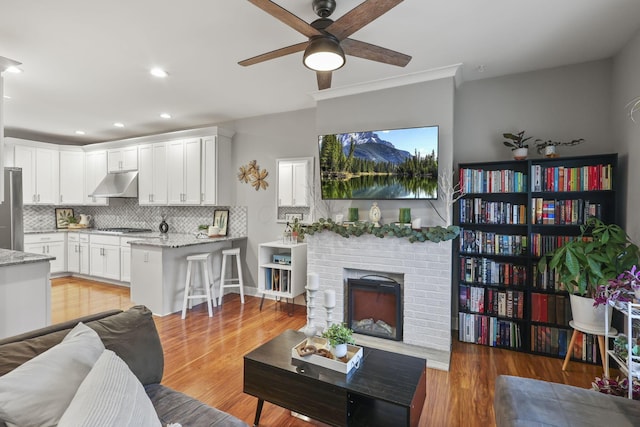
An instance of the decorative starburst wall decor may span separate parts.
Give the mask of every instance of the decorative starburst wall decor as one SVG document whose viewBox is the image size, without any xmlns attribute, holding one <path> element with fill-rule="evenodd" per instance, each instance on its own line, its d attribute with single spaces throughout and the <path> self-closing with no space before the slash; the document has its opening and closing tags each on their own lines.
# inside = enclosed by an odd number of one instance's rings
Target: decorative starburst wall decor
<svg viewBox="0 0 640 427">
<path fill-rule="evenodd" d="M 254 187 L 256 191 L 262 189 L 266 190 L 268 186 L 267 178 L 269 173 L 265 168 L 261 170 L 256 160 L 252 160 L 246 165 L 240 166 L 239 169 L 238 178 L 240 182 L 249 183 Z"/>
</svg>

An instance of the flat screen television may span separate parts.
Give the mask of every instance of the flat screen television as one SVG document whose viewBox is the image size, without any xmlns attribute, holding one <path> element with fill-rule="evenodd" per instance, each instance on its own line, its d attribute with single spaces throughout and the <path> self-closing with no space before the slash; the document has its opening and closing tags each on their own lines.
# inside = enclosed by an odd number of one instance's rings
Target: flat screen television
<svg viewBox="0 0 640 427">
<path fill-rule="evenodd" d="M 410 128 L 320 135 L 318 139 L 320 166 L 320 175 L 322 199 L 406 200 L 437 199 L 438 161 L 438 126 L 428 126 Z"/>
</svg>

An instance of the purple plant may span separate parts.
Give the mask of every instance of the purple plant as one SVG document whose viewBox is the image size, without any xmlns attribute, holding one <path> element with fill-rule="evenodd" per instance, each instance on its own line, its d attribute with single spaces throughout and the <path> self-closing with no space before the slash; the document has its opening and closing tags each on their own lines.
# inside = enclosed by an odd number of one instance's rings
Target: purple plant
<svg viewBox="0 0 640 427">
<path fill-rule="evenodd" d="M 629 302 L 633 300 L 635 290 L 640 290 L 640 269 L 635 264 L 631 269 L 623 272 L 615 279 L 609 280 L 607 284 L 598 286 L 594 299 L 594 308 L 602 304 L 606 304 L 611 301 Z"/>
<path fill-rule="evenodd" d="M 602 378 L 596 377 L 592 384 L 592 389 L 602 393 L 616 396 L 627 397 L 629 384 L 627 377 L 621 380 L 617 376 L 615 380 L 610 378 Z M 632 388 L 632 398 L 635 400 L 640 400 L 640 382 L 634 378 Z"/>
</svg>

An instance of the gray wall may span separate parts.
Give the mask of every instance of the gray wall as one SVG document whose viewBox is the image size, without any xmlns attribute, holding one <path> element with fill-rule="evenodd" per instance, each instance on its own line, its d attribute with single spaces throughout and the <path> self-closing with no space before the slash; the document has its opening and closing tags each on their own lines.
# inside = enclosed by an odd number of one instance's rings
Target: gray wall
<svg viewBox="0 0 640 427">
<path fill-rule="evenodd" d="M 640 242 L 640 219 L 638 215 L 640 211 L 640 194 L 637 187 L 640 182 L 640 131 L 640 114 L 635 115 L 637 123 L 632 122 L 625 113 L 624 106 L 634 98 L 640 95 L 640 30 L 613 60 L 613 101 L 611 111 L 611 117 L 616 143 L 616 149 L 620 153 L 621 177 L 622 184 L 620 194 L 620 198 L 624 200 L 622 212 L 624 217 L 623 222 L 625 229 L 635 242 Z"/>
<path fill-rule="evenodd" d="M 502 133 L 524 131 L 535 138 L 565 141 L 581 138 L 587 141 L 579 146 L 558 148 L 560 155 L 567 156 L 615 152 L 613 145 L 610 119 L 611 103 L 611 60 L 604 60 L 587 63 L 464 83 L 456 93 L 454 163 L 512 159 L 511 150 L 502 144 Z M 530 146 L 529 157 L 542 157 Z"/>
</svg>

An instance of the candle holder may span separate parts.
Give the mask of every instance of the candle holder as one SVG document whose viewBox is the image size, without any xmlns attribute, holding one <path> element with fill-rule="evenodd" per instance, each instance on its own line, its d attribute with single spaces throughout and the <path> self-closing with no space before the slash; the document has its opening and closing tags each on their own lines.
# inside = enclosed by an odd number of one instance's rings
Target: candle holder
<svg viewBox="0 0 640 427">
<path fill-rule="evenodd" d="M 313 313 L 314 305 L 314 300 L 316 292 L 319 290 L 311 288 L 308 285 L 306 288 L 308 297 L 307 298 L 307 324 L 304 330 L 304 333 L 308 340 L 317 334 L 317 329 L 313 321 L 315 317 Z"/>
<path fill-rule="evenodd" d="M 329 307 L 325 305 L 324 307 L 326 311 L 326 319 L 327 329 L 330 327 L 333 322 L 332 321 L 332 316 L 335 306 L 331 307 Z"/>
</svg>

